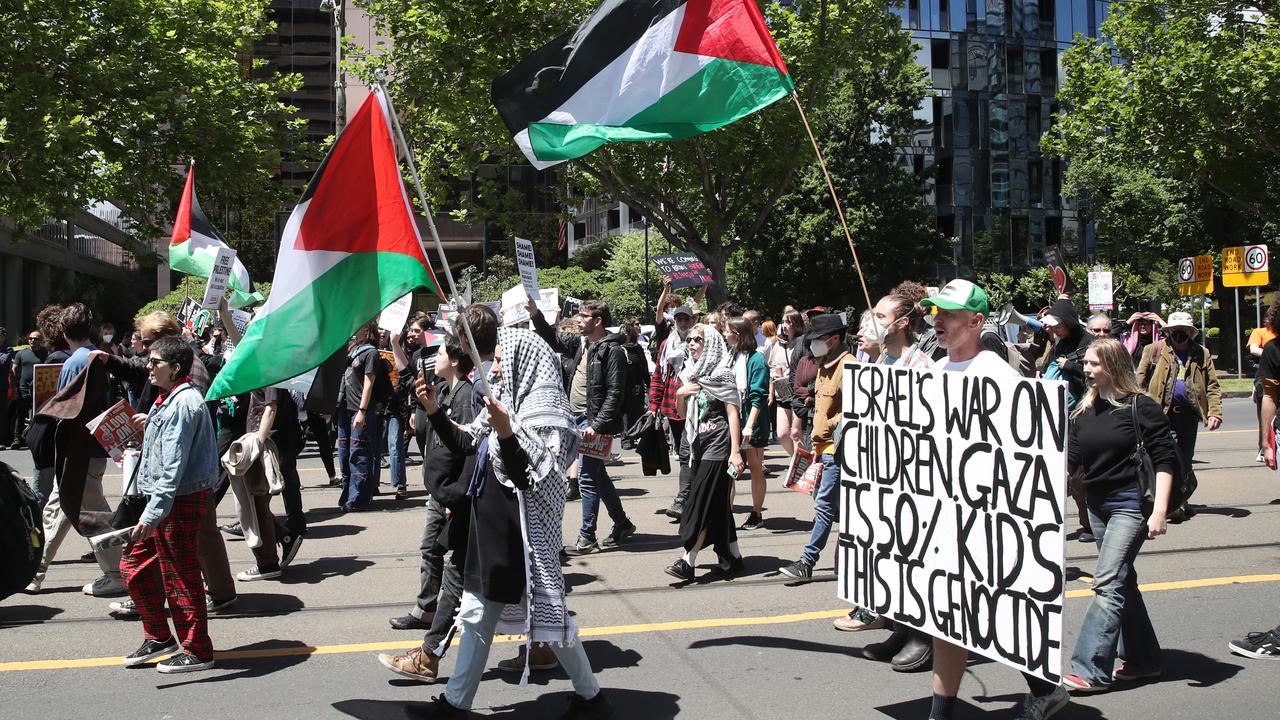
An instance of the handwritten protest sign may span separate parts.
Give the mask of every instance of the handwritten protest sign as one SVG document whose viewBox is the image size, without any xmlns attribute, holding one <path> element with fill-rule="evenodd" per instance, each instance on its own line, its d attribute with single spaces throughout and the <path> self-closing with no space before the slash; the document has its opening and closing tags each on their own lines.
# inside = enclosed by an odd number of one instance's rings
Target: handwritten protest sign
<svg viewBox="0 0 1280 720">
<path fill-rule="evenodd" d="M 52 364 L 36 364 L 33 368 L 33 395 L 34 407 L 37 411 L 57 392 L 58 379 L 63 363 L 54 363 Z"/>
<path fill-rule="evenodd" d="M 504 326 L 509 326 L 529 320 L 530 316 L 526 308 L 528 298 L 524 285 L 516 285 L 503 293 L 501 304 L 502 308 L 501 316 Z M 539 290 L 537 304 L 547 322 L 553 324 L 557 323 L 560 309 L 559 294 L 558 288 L 548 288 Z"/>
<path fill-rule="evenodd" d="M 863 364 L 846 364 L 837 455 L 841 463 L 841 523 L 837 561 L 840 597 L 904 624 L 1056 683 L 1061 671 L 1067 423 L 1066 383 Z"/>
<path fill-rule="evenodd" d="M 188 296 L 177 314 L 177 319 L 180 324 L 185 327 L 190 328 L 192 318 L 200 309 L 200 303 L 194 298 Z"/>
<path fill-rule="evenodd" d="M 528 299 L 535 299 L 540 297 L 540 288 L 538 283 L 536 267 L 536 257 L 532 243 L 525 239 L 516 237 L 515 242 L 517 264 L 523 287 Z"/>
<path fill-rule="evenodd" d="M 703 262 L 692 253 L 677 253 L 668 255 L 652 257 L 652 261 L 669 282 L 673 290 L 687 287 L 709 285 L 713 283 L 713 277 Z"/>
<path fill-rule="evenodd" d="M 379 315 L 378 320 L 379 328 L 388 332 L 397 334 L 402 333 L 412 309 L 413 293 L 412 291 L 388 305 Z"/>
<path fill-rule="evenodd" d="M 235 250 L 227 246 L 220 246 L 216 255 L 210 273 L 201 307 L 205 309 L 213 310 L 217 308 L 225 296 L 231 271 L 235 262 L 236 254 Z"/>
<path fill-rule="evenodd" d="M 135 412 L 128 402 L 120 400 L 86 424 L 86 428 L 117 465 L 122 465 L 125 449 L 132 443 L 141 443 L 142 435 L 133 424 L 131 419 Z"/>
</svg>

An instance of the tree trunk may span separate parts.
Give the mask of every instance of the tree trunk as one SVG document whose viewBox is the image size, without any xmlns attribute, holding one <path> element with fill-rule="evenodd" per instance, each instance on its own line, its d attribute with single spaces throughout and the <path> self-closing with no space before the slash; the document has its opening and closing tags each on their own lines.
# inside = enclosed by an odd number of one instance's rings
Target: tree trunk
<svg viewBox="0 0 1280 720">
<path fill-rule="evenodd" d="M 706 266 L 714 278 L 714 282 L 709 288 L 707 294 L 708 308 L 713 309 L 729 299 L 727 284 L 727 263 L 731 250 L 717 244 L 711 248 L 689 244 L 689 251 L 694 253 Z"/>
</svg>

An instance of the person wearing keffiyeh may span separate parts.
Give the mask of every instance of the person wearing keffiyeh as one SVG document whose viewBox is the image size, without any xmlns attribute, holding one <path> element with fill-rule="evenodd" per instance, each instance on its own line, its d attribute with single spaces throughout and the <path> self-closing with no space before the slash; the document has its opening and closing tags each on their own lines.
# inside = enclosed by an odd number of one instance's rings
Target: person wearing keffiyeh
<svg viewBox="0 0 1280 720">
<path fill-rule="evenodd" d="M 453 632 L 461 632 L 455 667 L 444 692 L 429 704 L 405 707 L 409 717 L 441 718 L 465 717 L 472 704 L 496 632 L 526 634 L 526 644 L 549 644 L 575 687 L 566 718 L 604 718 L 611 710 L 591 669 L 566 606 L 564 580 L 559 560 L 566 471 L 577 455 L 580 438 L 562 383 L 559 360 L 549 346 L 530 331 L 499 327 L 495 313 L 485 305 L 471 305 L 464 313 L 483 364 L 486 394 L 476 420 L 464 427 L 452 423 L 438 408 L 428 416 L 440 440 L 456 452 L 475 452 L 476 468 L 470 480 L 471 516 L 462 598 Z M 433 406 L 434 387 L 420 381 L 415 390 L 425 406 Z M 520 683 L 527 680 L 528 666 Z"/>
<path fill-rule="evenodd" d="M 689 447 L 690 489 L 680 517 L 680 533 L 685 553 L 665 571 L 682 582 L 693 580 L 697 553 L 708 544 L 713 545 L 719 559 L 718 570 L 723 573 L 737 573 L 743 568 L 732 515 L 732 477 L 743 470 L 744 462 L 741 450 L 740 401 L 732 355 L 722 336 L 711 325 L 697 325 L 688 334 L 690 356 L 681 375 L 682 384 L 677 396 L 687 404 L 685 433 Z"/>
</svg>

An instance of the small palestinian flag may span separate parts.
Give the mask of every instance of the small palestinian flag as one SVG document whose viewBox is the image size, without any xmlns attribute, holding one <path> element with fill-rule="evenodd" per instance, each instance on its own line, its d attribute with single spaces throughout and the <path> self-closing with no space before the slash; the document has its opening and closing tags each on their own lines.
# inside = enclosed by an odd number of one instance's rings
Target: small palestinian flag
<svg viewBox="0 0 1280 720">
<path fill-rule="evenodd" d="M 519 148 L 537 169 L 586 155 L 607 142 L 681 139 L 716 129 L 755 112 L 793 92 L 793 83 L 754 0 L 606 0 L 584 23 L 541 48 L 492 83 L 492 99 Z"/>
<path fill-rule="evenodd" d="M 207 398 L 215 399 L 263 388 L 307 372 L 343 348 L 353 333 L 395 300 L 422 286 L 439 295 L 438 285 L 427 260 L 401 176 L 394 147 L 391 120 L 382 91 L 375 87 L 322 162 L 288 221 L 280 245 L 269 299 L 245 330 L 244 337 L 210 387 Z"/>
<path fill-rule="evenodd" d="M 169 263 L 171 268 L 189 275 L 208 278 L 220 247 L 225 247 L 226 243 L 218 236 L 212 225 L 201 209 L 194 190 L 194 163 L 190 168 L 173 228 L 169 250 Z M 263 300 L 262 296 L 254 291 L 247 270 L 237 257 L 227 283 L 234 293 L 230 305 L 237 308 Z"/>
</svg>

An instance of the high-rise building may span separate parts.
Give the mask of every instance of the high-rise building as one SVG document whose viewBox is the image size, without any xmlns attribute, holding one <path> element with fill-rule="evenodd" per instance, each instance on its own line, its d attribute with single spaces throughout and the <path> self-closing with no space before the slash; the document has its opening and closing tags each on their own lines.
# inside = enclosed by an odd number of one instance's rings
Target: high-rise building
<svg viewBox="0 0 1280 720">
<path fill-rule="evenodd" d="M 1068 257 L 1082 257 L 1091 245 L 1089 227 L 1076 201 L 1062 196 L 1064 161 L 1042 156 L 1039 138 L 1052 129 L 1062 75 L 1060 58 L 1077 34 L 1096 38 L 1111 6 L 1107 0 L 906 0 L 892 10 L 917 42 L 917 63 L 929 69 L 934 93 L 916 112 L 925 125 L 900 157 L 917 170 L 933 169 L 927 201 L 934 208 L 939 231 L 955 240 L 953 264 L 940 269 L 943 276 L 986 270 L 1008 271 L 1043 264 L 1045 247 L 1060 243 Z"/>
</svg>

